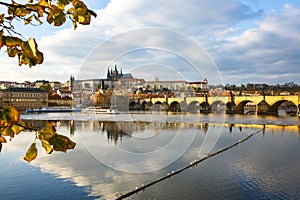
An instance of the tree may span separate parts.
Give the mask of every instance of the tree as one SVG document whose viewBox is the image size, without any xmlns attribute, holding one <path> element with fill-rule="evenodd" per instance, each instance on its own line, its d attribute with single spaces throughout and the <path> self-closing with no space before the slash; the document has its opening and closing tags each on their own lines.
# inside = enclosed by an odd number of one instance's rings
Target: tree
<svg viewBox="0 0 300 200">
<path fill-rule="evenodd" d="M 38 88 L 46 91 L 49 93 L 50 93 L 52 89 L 50 84 L 45 84 L 41 86 Z"/>
<path fill-rule="evenodd" d="M 19 65 L 29 65 L 29 67 L 34 66 L 43 62 L 43 53 L 38 50 L 38 45 L 33 37 L 23 41 L 23 35 L 15 29 L 14 23 L 17 21 L 22 22 L 26 25 L 31 25 L 33 26 L 42 25 L 44 21 L 55 26 L 61 26 L 69 19 L 72 23 L 75 30 L 78 24 L 86 25 L 90 24 L 91 16 L 96 17 L 96 13 L 91 10 L 80 0 L 28 0 L 28 3 L 18 3 L 14 1 L 7 3 L 0 0 L 0 6 L 3 6 L 7 8 L 7 13 L 0 13 L 0 52 L 4 46 L 6 48 L 6 52 L 9 57 L 18 57 Z M 24 159 L 29 162 L 33 160 L 37 157 L 38 152 L 36 144 L 38 140 L 47 153 L 50 154 L 54 151 L 61 151 L 65 152 L 69 149 L 73 149 L 76 144 L 67 137 L 57 133 L 53 124 L 48 123 L 44 129 L 36 129 L 32 128 L 31 124 L 25 121 L 20 119 L 20 112 L 14 107 L 8 106 L 0 109 L 0 153 L 2 148 L 2 144 L 7 142 L 7 138 L 13 138 L 21 132 L 26 130 L 35 132 L 35 138 L 25 154 Z"/>
<path fill-rule="evenodd" d="M 78 24 L 86 25 L 90 24 L 91 16 L 96 17 L 96 13 L 88 8 L 82 1 L 78 0 L 39 0 L 34 3 L 34 0 L 28 0 L 27 4 L 16 3 L 15 1 L 8 3 L 0 1 L 0 5 L 7 7 L 7 13 L 0 13 L 0 50 L 6 45 L 6 51 L 9 57 L 13 57 L 17 56 L 19 61 L 19 65 L 24 65 L 34 66 L 43 62 L 43 53 L 38 50 L 38 45 L 33 37 L 27 40 L 23 40 L 22 34 L 15 30 L 14 21 L 20 21 L 24 22 L 24 25 L 31 25 L 33 26 L 42 25 L 44 21 L 55 26 L 60 26 L 64 24 L 68 18 L 72 23 L 75 30 Z"/>
</svg>

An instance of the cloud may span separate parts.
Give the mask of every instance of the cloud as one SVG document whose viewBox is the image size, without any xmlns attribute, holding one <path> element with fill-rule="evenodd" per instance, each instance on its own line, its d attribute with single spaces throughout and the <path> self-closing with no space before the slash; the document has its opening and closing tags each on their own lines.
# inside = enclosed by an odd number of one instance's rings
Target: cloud
<svg viewBox="0 0 300 200">
<path fill-rule="evenodd" d="M 210 55 L 213 59 L 210 64 L 214 61 L 218 67 L 225 83 L 233 83 L 260 82 L 273 83 L 290 81 L 299 82 L 299 45 L 299 8 L 289 4 L 284 5 L 280 13 L 274 11 L 266 13 L 261 9 L 254 10 L 249 6 L 237 0 L 222 1 L 200 0 L 151 1 L 141 0 L 135 0 L 125 3 L 120 0 L 111 0 L 105 8 L 97 11 L 98 17 L 92 21 L 91 26 L 81 26 L 75 31 L 68 29 L 61 30 L 41 38 L 39 47 L 45 54 L 45 63 L 41 66 L 37 66 L 35 70 L 20 70 L 16 67 L 16 63 L 11 59 L 0 57 L 1 63 L 5 63 L 6 68 L 10 68 L 5 76 L 0 76 L 0 79 L 11 79 L 16 77 L 20 80 L 29 79 L 38 79 L 43 76 L 47 79 L 65 81 L 71 74 L 76 76 L 82 73 L 82 68 L 94 61 L 96 61 L 89 78 L 98 78 L 106 73 L 107 67 L 116 60 L 125 73 L 139 66 L 151 66 L 151 63 L 163 66 L 171 67 L 183 77 L 192 80 L 201 80 L 206 77 L 210 83 L 220 83 L 220 78 L 214 80 L 215 69 L 206 72 L 201 68 L 202 64 L 197 65 L 198 69 L 197 76 L 192 76 L 195 74 L 185 57 L 179 57 L 188 55 L 190 59 L 200 58 L 193 48 L 194 47 L 177 38 L 171 38 L 166 34 L 151 32 L 147 35 L 140 38 L 138 34 L 133 34 L 135 30 L 140 30 L 149 27 L 157 27 L 176 32 L 184 37 L 192 40 L 201 47 L 206 57 Z M 119 43 L 111 43 L 112 49 L 101 50 L 101 54 L 95 54 L 95 50 L 105 43 L 106 46 L 110 42 L 121 42 Z M 134 51 L 132 41 L 142 44 L 149 49 Z M 122 44 L 122 48 L 131 50 L 123 55 L 115 56 L 120 50 L 118 44 Z M 133 31 L 131 35 L 126 35 L 122 41 L 116 41 L 120 35 Z M 163 79 L 170 77 L 168 73 L 155 73 Z M 152 47 L 162 46 L 173 51 L 164 51 Z"/>
<path fill-rule="evenodd" d="M 230 37 L 217 46 L 218 52 L 214 54 L 216 61 L 219 65 L 220 69 L 225 77 L 228 75 L 233 78 L 230 74 L 235 75 L 232 82 L 261 82 L 274 83 L 279 82 L 281 83 L 294 81 L 299 83 L 300 67 L 299 69 L 300 60 L 298 55 L 300 55 L 300 48 L 299 50 L 300 40 L 299 34 L 300 28 L 300 23 L 298 19 L 300 16 L 300 9 L 295 7 L 290 4 L 286 4 L 281 13 L 268 13 L 264 18 L 257 22 L 257 27 L 250 29 L 244 31 L 241 35 Z M 243 71 L 244 74 L 239 73 Z"/>
</svg>

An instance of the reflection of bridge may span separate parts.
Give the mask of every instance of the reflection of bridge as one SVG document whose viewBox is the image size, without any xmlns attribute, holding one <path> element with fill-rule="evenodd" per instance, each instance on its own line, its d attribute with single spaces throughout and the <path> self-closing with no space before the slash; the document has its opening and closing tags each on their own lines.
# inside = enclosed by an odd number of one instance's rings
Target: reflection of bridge
<svg viewBox="0 0 300 200">
<path fill-rule="evenodd" d="M 219 96 L 211 97 L 199 97 L 169 98 L 168 97 L 162 98 L 156 98 L 134 99 L 131 100 L 130 103 L 131 108 L 139 109 L 144 110 L 162 110 L 175 111 L 206 112 L 206 113 L 213 112 L 239 113 L 241 114 L 244 113 L 247 107 L 251 107 L 255 113 L 260 114 L 270 114 L 277 115 L 279 106 L 284 103 L 287 102 L 293 106 L 295 114 L 298 114 L 300 105 L 299 98 L 298 94 L 293 96 L 232 96 L 227 96 L 223 97 Z"/>
</svg>

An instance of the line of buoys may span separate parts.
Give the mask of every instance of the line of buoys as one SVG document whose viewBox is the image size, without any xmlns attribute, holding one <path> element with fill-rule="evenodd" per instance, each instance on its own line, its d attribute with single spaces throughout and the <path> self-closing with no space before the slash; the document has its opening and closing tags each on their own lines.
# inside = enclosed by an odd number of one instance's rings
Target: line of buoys
<svg viewBox="0 0 300 200">
<path fill-rule="evenodd" d="M 254 135 L 262 131 L 264 130 L 262 129 L 259 130 L 251 134 L 244 138 L 245 139 L 240 140 L 232 145 L 227 147 L 223 149 L 218 149 L 220 150 L 214 153 L 204 154 L 202 159 L 192 161 L 186 166 L 175 171 L 174 170 L 170 173 L 167 173 L 167 175 L 158 179 L 154 181 L 144 185 L 143 183 L 141 187 L 135 187 L 135 189 L 124 194 L 122 194 L 118 193 L 116 200 L 120 200 L 128 197 L 139 192 L 140 191 L 144 190 L 149 187 L 155 184 L 178 174 L 185 170 L 195 166 L 200 163 L 209 158 L 219 154 L 228 150 L 246 141 Z"/>
</svg>

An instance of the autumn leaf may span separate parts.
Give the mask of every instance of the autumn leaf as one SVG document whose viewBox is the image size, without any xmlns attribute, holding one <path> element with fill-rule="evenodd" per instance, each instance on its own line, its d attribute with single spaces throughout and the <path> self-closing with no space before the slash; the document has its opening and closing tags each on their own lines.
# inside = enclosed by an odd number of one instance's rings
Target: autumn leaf
<svg viewBox="0 0 300 200">
<path fill-rule="evenodd" d="M 13 125 L 11 128 L 15 135 L 18 135 L 21 131 L 25 130 L 23 129 L 25 128 L 18 125 Z"/>
<path fill-rule="evenodd" d="M 0 136 L 0 143 L 6 143 L 6 139 L 2 136 Z"/>
<path fill-rule="evenodd" d="M 6 127 L 2 133 L 2 135 L 6 136 L 10 136 L 10 138 L 13 138 L 15 133 L 14 132 L 11 127 Z"/>
<path fill-rule="evenodd" d="M 16 37 L 7 37 L 9 36 L 5 37 L 5 45 L 8 47 L 13 47 L 20 46 L 22 43 L 23 42 L 20 38 Z"/>
<path fill-rule="evenodd" d="M 37 157 L 38 151 L 36 145 L 36 143 L 32 143 L 28 150 L 27 151 L 24 157 L 24 160 L 28 161 L 26 162 L 31 162 L 33 160 Z"/>
<path fill-rule="evenodd" d="M 45 150 L 47 153 L 47 154 L 51 154 L 53 151 L 53 150 L 49 142 L 45 140 L 41 139 L 42 146 Z"/>
<path fill-rule="evenodd" d="M 62 135 L 57 134 L 55 135 L 54 136 L 50 138 L 49 143 L 53 146 L 53 150 L 58 151 L 66 152 L 69 149 L 74 149 L 74 148 L 76 144 L 67 137 Z"/>
<path fill-rule="evenodd" d="M 18 120 L 20 121 L 16 124 L 19 126 L 24 128 L 25 129 L 29 129 L 31 132 L 32 126 L 28 121 L 22 120 Z"/>
<path fill-rule="evenodd" d="M 7 106 L 3 108 L 0 112 L 0 123 L 5 126 L 10 125 L 19 121 L 20 119 L 20 113 L 15 107 L 11 106 Z"/>
</svg>

